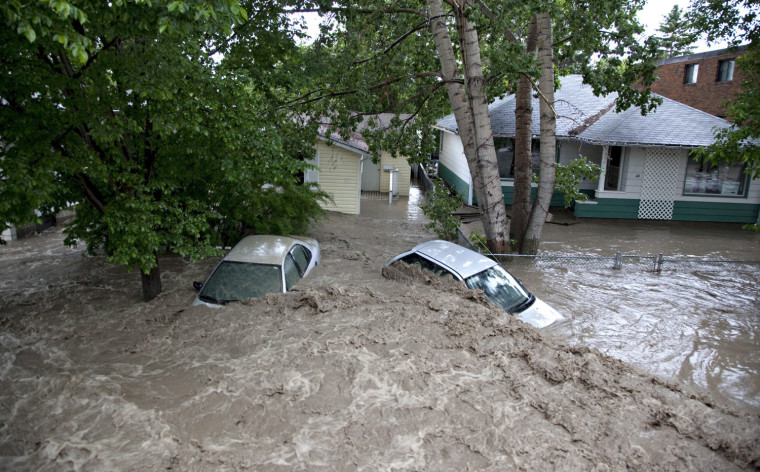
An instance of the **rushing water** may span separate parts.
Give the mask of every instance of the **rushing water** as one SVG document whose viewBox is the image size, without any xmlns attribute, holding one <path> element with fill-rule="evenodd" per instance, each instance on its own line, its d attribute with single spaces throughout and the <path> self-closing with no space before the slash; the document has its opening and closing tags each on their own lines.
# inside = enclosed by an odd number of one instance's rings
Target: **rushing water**
<svg viewBox="0 0 760 472">
<path fill-rule="evenodd" d="M 741 229 L 740 225 L 678 222 L 643 222 L 620 220 L 575 220 L 566 215 L 557 219 L 563 224 L 545 224 L 539 253 L 612 257 L 616 254 L 649 256 L 645 263 L 625 264 L 621 270 L 611 269 L 611 262 L 595 263 L 568 260 L 562 263 L 515 262 L 506 265 L 531 291 L 561 312 L 567 319 L 545 330 L 569 343 L 590 346 L 663 378 L 675 379 L 685 385 L 708 389 L 713 395 L 754 411 L 760 411 L 760 264 L 707 264 L 665 263 L 661 272 L 654 272 L 652 260 L 656 255 L 679 260 L 690 259 L 760 261 L 760 235 Z M 424 218 L 418 208 L 419 190 L 413 187 L 414 196 L 389 203 L 363 202 L 362 213 L 375 217 L 409 219 Z M 483 232 L 477 221 L 464 225 L 465 234 L 474 231 Z"/>
<path fill-rule="evenodd" d="M 567 318 L 537 336 L 536 330 L 487 307 L 460 287 L 406 282 L 379 274 L 385 260 L 431 237 L 415 203 L 418 192 L 394 201 L 362 201 L 362 217 L 336 214 L 312 228 L 322 247 L 322 262 L 295 292 L 256 299 L 215 310 L 190 306 L 195 293 L 190 283 L 208 276 L 216 260 L 191 263 L 176 257 L 161 258 L 163 293 L 149 304 L 139 300 L 139 275 L 62 245 L 60 229 L 8 244 L 0 252 L 0 470 L 540 470 L 548 464 L 564 470 L 735 470 L 756 462 L 760 434 L 756 416 L 710 406 L 648 376 L 634 376 L 626 365 L 582 347 L 590 346 L 653 373 L 708 389 L 756 413 L 758 405 L 757 319 L 757 273 L 750 268 L 667 268 L 658 274 L 630 265 L 621 270 L 575 264 L 510 266 L 534 293 L 559 309 Z M 583 222 L 570 226 L 546 225 L 542 250 L 572 254 L 643 253 L 758 259 L 758 237 L 729 226 L 645 225 Z"/>
<path fill-rule="evenodd" d="M 538 295 L 561 311 L 568 319 L 548 329 L 556 335 L 567 338 L 569 342 L 587 345 L 662 377 L 676 379 L 684 384 L 707 388 L 714 395 L 760 411 L 760 264 L 698 264 L 666 263 L 661 272 L 654 272 L 649 265 L 624 267 L 620 270 L 591 267 L 573 263 L 560 267 L 516 267 L 512 270 Z M 614 253 L 652 255 L 660 253 L 675 259 L 698 258 L 717 260 L 760 260 L 760 237 L 733 225 L 711 225 L 682 223 L 638 224 L 634 222 L 582 222 L 570 227 L 547 225 L 541 247 L 543 252 L 613 256 Z"/>
</svg>

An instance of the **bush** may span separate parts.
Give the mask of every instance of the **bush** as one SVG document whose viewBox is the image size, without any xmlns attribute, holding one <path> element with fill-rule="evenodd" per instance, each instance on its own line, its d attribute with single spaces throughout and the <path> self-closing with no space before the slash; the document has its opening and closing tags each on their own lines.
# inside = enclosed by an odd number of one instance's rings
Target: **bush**
<svg viewBox="0 0 760 472">
<path fill-rule="evenodd" d="M 456 230 L 462 223 L 451 214 L 460 207 L 461 201 L 458 195 L 452 194 L 442 181 L 437 181 L 433 187 L 426 193 L 426 201 L 420 205 L 424 215 L 432 221 L 426 227 L 426 229 L 433 229 L 439 238 L 451 241 L 455 240 L 457 236 Z"/>
</svg>

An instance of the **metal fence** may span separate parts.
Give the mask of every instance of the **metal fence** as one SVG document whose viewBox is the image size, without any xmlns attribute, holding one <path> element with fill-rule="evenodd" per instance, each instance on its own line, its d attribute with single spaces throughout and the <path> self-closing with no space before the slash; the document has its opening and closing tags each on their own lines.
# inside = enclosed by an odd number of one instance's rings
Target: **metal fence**
<svg viewBox="0 0 760 472">
<path fill-rule="evenodd" d="M 530 265 L 534 267 L 549 266 L 559 267 L 570 266 L 598 269 L 633 270 L 640 270 L 658 272 L 665 270 L 699 270 L 704 271 L 746 268 L 760 270 L 760 260 L 741 260 L 678 258 L 666 257 L 662 254 L 652 255 L 628 255 L 617 252 L 614 256 L 572 255 L 550 254 L 528 255 L 506 254 L 494 254 L 489 251 L 476 248 L 461 231 L 457 228 L 457 244 L 482 253 L 498 261 L 503 265 L 514 266 Z"/>
<path fill-rule="evenodd" d="M 423 188 L 425 194 L 426 193 L 431 190 L 434 186 L 433 182 L 429 176 L 427 171 L 423 165 L 417 163 L 419 175 Z"/>
</svg>

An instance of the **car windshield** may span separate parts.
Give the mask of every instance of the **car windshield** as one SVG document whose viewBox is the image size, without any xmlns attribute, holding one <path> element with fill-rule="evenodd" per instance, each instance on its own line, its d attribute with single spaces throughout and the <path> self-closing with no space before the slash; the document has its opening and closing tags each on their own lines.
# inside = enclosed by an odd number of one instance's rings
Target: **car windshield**
<svg viewBox="0 0 760 472">
<path fill-rule="evenodd" d="M 530 303 L 533 297 L 522 285 L 521 283 L 500 266 L 496 265 L 488 269 L 472 276 L 465 280 L 466 285 L 470 288 L 483 290 L 487 298 L 491 301 L 497 304 L 505 310 L 511 313 L 522 310 L 524 306 Z"/>
<path fill-rule="evenodd" d="M 282 286 L 280 266 L 228 261 L 222 261 L 205 284 L 199 294 L 200 299 L 207 302 L 221 304 L 233 301 L 259 297 L 269 293 L 282 293 Z"/>
</svg>

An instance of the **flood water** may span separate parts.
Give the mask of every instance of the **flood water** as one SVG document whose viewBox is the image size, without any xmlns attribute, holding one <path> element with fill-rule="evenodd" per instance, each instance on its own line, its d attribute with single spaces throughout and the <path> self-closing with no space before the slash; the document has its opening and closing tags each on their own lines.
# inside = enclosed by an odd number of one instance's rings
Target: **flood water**
<svg viewBox="0 0 760 472">
<path fill-rule="evenodd" d="M 587 345 L 661 377 L 675 379 L 684 385 L 708 389 L 715 396 L 760 412 L 760 264 L 700 264 L 666 263 L 660 272 L 654 272 L 650 265 L 624 265 L 621 270 L 569 263 L 564 266 L 524 265 L 510 268 L 532 291 L 562 312 L 568 319 L 549 328 L 552 333 L 574 343 Z M 673 259 L 746 260 L 760 261 L 760 235 L 743 230 L 737 225 L 680 223 L 676 222 L 656 223 L 584 221 L 571 226 L 546 225 L 541 244 L 541 253 L 586 254 L 612 256 L 616 253 L 654 256 L 660 253 Z"/>
<path fill-rule="evenodd" d="M 622 270 L 579 264 L 509 264 L 530 290 L 563 313 L 566 319 L 540 332 L 489 305 L 477 294 L 439 278 L 409 278 L 381 272 L 383 262 L 420 242 L 434 238 L 419 210 L 420 193 L 415 189 L 410 196 L 391 201 L 362 200 L 362 216 L 332 213 L 309 233 L 320 241 L 322 261 L 292 292 L 234 303 L 217 310 L 191 304 L 196 294 L 191 281 L 205 279 L 219 258 L 193 262 L 170 256 L 160 259 L 164 291 L 148 304 L 141 301 L 138 274 L 106 262 L 103 255 L 86 256 L 84 248 L 64 248 L 61 226 L 0 248 L 0 470 L 453 470 L 680 470 L 744 470 L 756 466 L 760 452 L 758 381 L 758 269 L 754 267 L 681 267 L 656 273 L 626 262 Z M 760 260 L 758 236 L 732 226 L 583 222 L 568 226 L 546 225 L 541 250 L 552 253 L 605 255 L 616 252 Z M 718 408 L 686 386 L 703 388 L 740 408 Z M 675 380 L 664 383 L 647 373 Z"/>
<path fill-rule="evenodd" d="M 611 262 L 591 263 L 571 260 L 558 263 L 513 262 L 507 266 L 533 293 L 560 311 L 566 319 L 544 330 L 569 343 L 591 347 L 660 377 L 676 381 L 685 386 L 708 390 L 716 397 L 752 411 L 760 412 L 760 264 L 701 264 L 665 263 L 660 273 L 654 272 L 652 263 L 624 264 L 621 270 L 611 269 Z M 657 256 L 681 260 L 690 259 L 760 261 L 760 235 L 741 229 L 741 225 L 680 222 L 645 222 L 618 220 L 576 220 L 566 216 L 556 224 L 545 224 L 539 254 L 612 257 L 618 252 L 624 255 Z M 393 202 L 362 202 L 362 214 L 390 218 L 424 218 L 417 206 L 422 194 L 415 187 L 408 201 L 403 198 Z M 478 221 L 463 224 L 463 233 L 483 232 Z"/>
</svg>

